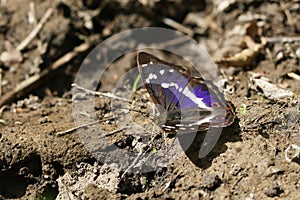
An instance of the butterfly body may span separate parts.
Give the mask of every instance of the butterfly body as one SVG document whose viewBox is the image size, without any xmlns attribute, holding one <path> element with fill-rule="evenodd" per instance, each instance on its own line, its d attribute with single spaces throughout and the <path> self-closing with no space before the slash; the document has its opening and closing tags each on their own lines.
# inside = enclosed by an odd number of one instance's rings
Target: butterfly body
<svg viewBox="0 0 300 200">
<path fill-rule="evenodd" d="M 159 126 L 164 130 L 168 132 L 176 132 L 180 131 L 184 132 L 193 131 L 204 131 L 211 127 L 222 127 L 229 126 L 234 120 L 235 116 L 232 108 L 230 104 L 226 102 L 223 96 L 216 86 L 211 81 L 205 81 L 200 77 L 194 77 L 189 74 L 187 70 L 182 67 L 179 68 L 165 62 L 145 52 L 138 53 L 137 59 L 139 71 L 146 88 L 157 108 L 160 114 L 154 121 Z"/>
</svg>

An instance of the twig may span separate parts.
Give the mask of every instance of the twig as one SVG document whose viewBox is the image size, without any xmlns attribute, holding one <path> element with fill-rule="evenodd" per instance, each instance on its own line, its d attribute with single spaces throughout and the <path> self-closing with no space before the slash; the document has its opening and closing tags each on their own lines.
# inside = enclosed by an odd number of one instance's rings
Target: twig
<svg viewBox="0 0 300 200">
<path fill-rule="evenodd" d="M 29 24 L 33 24 L 36 25 L 37 23 L 36 17 L 35 4 L 34 2 L 30 2 L 29 6 L 30 8 L 29 12 L 28 13 L 28 22 Z"/>
<path fill-rule="evenodd" d="M 293 24 L 293 18 L 290 12 L 287 8 L 287 4 L 281 1 L 279 1 L 280 6 L 284 13 L 285 13 L 287 20 L 288 23 L 291 27 Z"/>
<path fill-rule="evenodd" d="M 134 167 L 142 155 L 144 154 L 143 151 L 140 151 L 134 160 L 129 167 L 125 170 L 121 176 L 121 179 L 123 179 L 126 174 L 127 174 L 130 169 Z"/>
<path fill-rule="evenodd" d="M 25 39 L 16 47 L 16 50 L 20 51 L 24 50 L 29 43 L 33 40 L 40 31 L 53 12 L 53 9 L 51 8 L 49 8 L 43 16 L 40 21 L 37 25 Z"/>
<path fill-rule="evenodd" d="M 146 150 L 144 151 L 140 151 L 130 166 L 128 166 L 128 167 L 123 173 L 121 176 L 121 179 L 125 177 L 124 176 L 129 172 L 129 170 L 135 166 L 140 158 L 142 158 L 140 157 L 148 151 Z M 148 145 L 150 149 L 151 146 L 149 145 L 153 144 L 153 142 L 155 138 L 154 135 L 149 142 L 148 140 L 147 147 Z"/>
<path fill-rule="evenodd" d="M 167 25 L 177 30 L 190 36 L 193 36 L 194 35 L 194 31 L 187 27 L 186 27 L 179 23 L 169 18 L 165 18 L 161 21 Z"/>
<path fill-rule="evenodd" d="M 117 129 L 108 133 L 105 134 L 105 137 L 113 135 L 127 129 L 128 128 L 119 128 L 121 129 Z"/>
<path fill-rule="evenodd" d="M 2 69 L 0 69 L 0 98 L 2 95 Z"/>
<path fill-rule="evenodd" d="M 267 43 L 283 42 L 283 43 L 287 42 L 288 43 L 299 41 L 300 41 L 300 37 L 298 36 L 290 36 L 292 37 L 284 36 L 280 36 L 276 37 L 263 37 Z"/>
<path fill-rule="evenodd" d="M 94 125 L 95 124 L 100 122 L 96 121 L 93 121 L 95 122 L 89 122 L 91 123 L 84 124 L 74 127 L 71 128 L 64 131 L 58 132 L 56 134 L 57 136 L 61 136 L 65 135 L 69 133 L 71 133 L 78 129 L 87 127 L 88 126 Z"/>
<path fill-rule="evenodd" d="M 99 92 L 87 89 L 82 87 L 75 83 L 74 82 L 71 86 L 83 91 L 87 93 L 92 94 L 98 96 L 103 96 L 113 99 L 115 99 L 127 102 L 131 102 L 131 101 L 125 98 L 120 97 L 115 95 L 111 93 L 107 93 Z"/>
<path fill-rule="evenodd" d="M 293 72 L 289 72 L 291 73 L 287 73 L 288 76 L 296 80 L 300 80 L 300 76 L 297 74 Z"/>
<path fill-rule="evenodd" d="M 173 39 L 163 42 L 159 44 L 156 44 L 155 47 L 159 49 L 160 48 L 164 48 L 177 45 L 182 44 L 189 42 L 190 42 L 190 38 L 188 36 L 185 36 L 181 37 Z"/>
<path fill-rule="evenodd" d="M 0 110 L 0 118 L 2 118 L 3 111 L 8 107 L 5 105 L 1 107 Z"/>
<path fill-rule="evenodd" d="M 37 74 L 27 79 L 20 83 L 12 90 L 1 97 L 0 102 L 0 107 L 6 104 L 8 104 L 15 100 L 17 98 L 19 98 L 24 95 L 27 94 L 34 89 L 47 80 L 53 73 L 54 72 L 80 54 L 88 50 L 89 49 L 98 41 L 99 37 L 95 35 L 91 37 L 90 36 L 90 40 L 74 48 L 73 51 L 69 52 L 57 60 L 48 68 L 44 70 L 39 74 Z"/>
<path fill-rule="evenodd" d="M 275 62 L 272 56 L 272 54 L 270 48 L 266 47 L 265 50 L 266 54 L 268 58 L 271 62 L 272 63 L 272 67 L 275 68 Z"/>
<path fill-rule="evenodd" d="M 73 127 L 64 131 L 58 132 L 55 134 L 58 136 L 63 136 L 67 134 L 71 133 L 81 128 L 84 128 L 98 123 L 101 122 L 113 119 L 112 117 L 110 118 L 103 119 L 101 120 L 95 121 L 88 123 L 76 126 L 77 127 Z"/>
</svg>

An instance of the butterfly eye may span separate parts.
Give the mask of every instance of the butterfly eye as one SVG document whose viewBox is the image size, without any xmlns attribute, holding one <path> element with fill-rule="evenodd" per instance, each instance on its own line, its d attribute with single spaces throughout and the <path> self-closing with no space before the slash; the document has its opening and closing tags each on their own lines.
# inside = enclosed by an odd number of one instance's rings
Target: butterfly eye
<svg viewBox="0 0 300 200">
<path fill-rule="evenodd" d="M 212 102 L 211 106 L 212 104 L 212 107 L 216 108 L 220 108 L 221 107 L 219 103 L 217 102 Z"/>
</svg>

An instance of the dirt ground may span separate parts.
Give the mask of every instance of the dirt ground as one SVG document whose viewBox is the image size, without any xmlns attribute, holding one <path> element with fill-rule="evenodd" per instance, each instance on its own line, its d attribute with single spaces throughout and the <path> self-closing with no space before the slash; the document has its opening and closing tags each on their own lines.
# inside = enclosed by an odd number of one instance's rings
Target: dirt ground
<svg viewBox="0 0 300 200">
<path fill-rule="evenodd" d="M 290 162 L 286 158 L 286 152 L 290 145 L 300 146 L 300 20 L 300 4 L 298 0 L 284 1 L 276 0 L 268 1 L 246 0 L 201 0 L 196 3 L 191 0 L 154 1 L 140 0 L 135 1 L 59 0 L 55 1 L 45 0 L 0 0 L 0 43 L 1 91 L 0 105 L 0 199 L 248 199 L 300 199 L 300 167 L 299 156 Z M 84 99 L 90 95 L 83 93 L 82 97 L 73 97 L 71 90 L 71 85 L 84 58 L 92 48 L 102 41 L 122 31 L 147 26 L 162 27 L 177 30 L 190 36 L 204 46 L 217 64 L 225 84 L 226 99 L 232 103 L 236 114 L 236 119 L 232 125 L 223 129 L 221 136 L 212 151 L 205 157 L 201 159 L 197 156 L 205 133 L 199 132 L 189 149 L 171 164 L 147 173 L 123 173 L 111 168 L 109 164 L 99 162 L 86 143 L 87 140 L 98 141 L 88 135 L 100 127 L 107 133 L 110 142 L 126 150 L 137 151 L 136 144 L 142 144 L 139 134 L 117 129 L 112 120 L 100 121 L 111 116 L 110 106 L 115 99 L 104 97 L 96 97 L 95 114 L 83 113 L 88 122 L 99 119 L 97 126 L 89 125 L 65 133 L 61 133 L 77 126 L 72 111 L 72 103 L 78 99 Z M 123 73 L 136 66 L 134 55 L 128 55 L 121 58 L 114 64 L 121 67 L 112 69 L 98 87 L 99 91 L 111 91 L 115 83 Z M 144 112 L 149 111 L 150 98 L 142 87 L 133 95 L 141 107 L 134 108 Z M 21 43 L 37 25 L 47 12 L 51 12 L 39 31 L 28 44 L 22 47 Z M 155 149 L 151 146 L 153 154 L 173 139 L 174 136 L 158 134 Z M 135 112 L 130 112 L 140 124 L 151 123 L 149 117 Z M 81 45 L 81 49 L 69 60 L 64 56 Z M 140 130 L 144 135 L 151 136 L 151 131 Z M 88 144 L 98 149 L 96 142 Z M 35 81 L 30 82 L 30 77 L 38 77 Z M 169 62 L 176 63 L 176 59 L 169 58 Z"/>
</svg>

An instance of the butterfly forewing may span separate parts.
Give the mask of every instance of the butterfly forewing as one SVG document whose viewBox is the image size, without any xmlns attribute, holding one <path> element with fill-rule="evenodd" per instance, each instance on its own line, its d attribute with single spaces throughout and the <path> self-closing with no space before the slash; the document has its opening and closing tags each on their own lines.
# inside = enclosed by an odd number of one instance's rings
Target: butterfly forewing
<svg viewBox="0 0 300 200">
<path fill-rule="evenodd" d="M 179 100 L 182 95 L 183 89 L 187 86 L 188 82 L 188 78 L 178 72 L 171 67 L 161 63 L 153 63 L 151 60 L 150 63 L 142 63 L 145 62 L 141 59 L 146 56 L 144 54 L 140 55 L 139 53 L 138 62 L 138 66 L 142 81 L 144 82 L 145 86 L 155 104 L 159 105 L 163 110 L 160 109 L 160 111 L 168 110 L 172 110 L 177 108 L 179 104 Z M 146 59 L 147 62 L 151 59 Z"/>
</svg>

